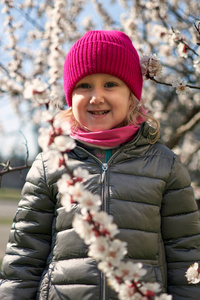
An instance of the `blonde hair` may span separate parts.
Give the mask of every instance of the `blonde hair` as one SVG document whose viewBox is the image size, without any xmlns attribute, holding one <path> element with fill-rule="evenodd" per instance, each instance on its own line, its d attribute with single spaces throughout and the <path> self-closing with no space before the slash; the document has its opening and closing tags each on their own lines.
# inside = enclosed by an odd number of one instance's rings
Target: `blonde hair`
<svg viewBox="0 0 200 300">
<path fill-rule="evenodd" d="M 152 144 L 153 144 L 159 139 L 160 135 L 160 127 L 158 122 L 152 115 L 145 113 L 144 112 L 144 102 L 141 98 L 140 102 L 131 91 L 130 98 L 132 101 L 131 102 L 127 116 L 126 121 L 125 119 L 126 125 L 124 126 L 133 124 L 131 125 L 139 126 L 137 122 L 138 118 L 141 117 L 150 125 L 148 134 L 147 138 L 149 143 Z"/>
<path fill-rule="evenodd" d="M 142 100 L 140 102 L 131 91 L 130 96 L 131 102 L 127 116 L 122 125 L 123 126 L 134 125 L 139 127 L 138 121 L 137 121 L 139 117 L 140 117 L 150 125 L 148 134 L 147 138 L 149 143 L 153 144 L 158 140 L 160 135 L 159 130 L 159 124 L 158 122 L 153 116 L 145 114 L 143 110 L 144 104 Z M 60 112 L 56 117 L 64 121 L 70 122 L 72 130 L 73 131 L 74 130 L 75 131 L 79 126 L 79 124 L 75 118 L 73 114 L 72 107 L 71 107 L 66 110 Z"/>
</svg>

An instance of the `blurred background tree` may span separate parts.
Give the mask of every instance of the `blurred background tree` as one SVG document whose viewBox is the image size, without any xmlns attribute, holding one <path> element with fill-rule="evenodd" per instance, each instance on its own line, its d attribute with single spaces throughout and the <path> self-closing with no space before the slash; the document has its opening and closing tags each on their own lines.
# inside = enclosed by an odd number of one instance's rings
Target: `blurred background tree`
<svg viewBox="0 0 200 300">
<path fill-rule="evenodd" d="M 21 129 L 28 141 L 31 160 L 39 150 L 37 143 L 37 132 L 41 122 L 41 113 L 43 109 L 40 102 L 41 99 L 51 99 L 51 106 L 67 109 L 62 84 L 62 70 L 65 57 L 72 44 L 88 30 L 102 29 L 109 30 L 120 30 L 129 35 L 140 55 L 147 63 L 151 60 L 157 62 L 159 57 L 162 67 L 162 72 L 155 76 L 148 72 L 144 74 L 145 79 L 142 97 L 147 108 L 160 123 L 162 138 L 165 144 L 176 152 L 189 170 L 195 192 L 196 199 L 200 201 L 200 108 L 200 22 L 199 18 L 200 4 L 199 0 L 187 0 L 183 1 L 173 0 L 107 0 L 103 1 L 65 0 L 2 0 L 0 6 L 1 12 L 0 25 L 0 114 L 1 150 L 2 160 L 8 160 L 12 152 L 10 148 L 15 148 L 15 156 L 26 158 L 26 151 L 21 149 L 22 141 L 19 142 L 18 133 Z M 153 56 L 154 52 L 158 56 Z"/>
</svg>

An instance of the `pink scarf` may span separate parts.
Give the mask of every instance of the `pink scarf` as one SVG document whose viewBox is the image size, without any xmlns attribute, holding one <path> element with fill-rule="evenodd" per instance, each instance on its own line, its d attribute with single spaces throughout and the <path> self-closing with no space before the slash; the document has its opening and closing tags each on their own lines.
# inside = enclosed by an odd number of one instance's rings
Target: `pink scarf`
<svg viewBox="0 0 200 300">
<path fill-rule="evenodd" d="M 139 129 L 139 127 L 133 126 L 126 126 L 124 127 L 116 128 L 104 131 L 92 132 L 87 131 L 83 129 L 78 129 L 75 133 L 71 133 L 71 137 L 77 140 L 79 140 L 89 144 L 92 144 L 98 146 L 111 148 L 130 141 L 137 133 Z"/>
<path fill-rule="evenodd" d="M 138 126 L 131 125 L 112 129 L 104 131 L 91 132 L 86 130 L 82 128 L 80 128 L 75 131 L 71 132 L 71 137 L 77 140 L 79 140 L 89 144 L 95 145 L 100 147 L 111 148 L 118 146 L 121 144 L 131 141 L 136 135 L 142 122 L 145 121 L 141 116 L 137 120 Z"/>
</svg>

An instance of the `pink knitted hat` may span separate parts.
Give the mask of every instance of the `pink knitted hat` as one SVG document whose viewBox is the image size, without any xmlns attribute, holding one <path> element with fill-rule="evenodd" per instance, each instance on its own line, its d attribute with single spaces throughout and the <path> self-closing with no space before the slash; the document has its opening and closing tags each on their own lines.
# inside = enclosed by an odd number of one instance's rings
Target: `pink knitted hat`
<svg viewBox="0 0 200 300">
<path fill-rule="evenodd" d="M 115 76 L 124 81 L 133 93 L 139 100 L 141 99 L 142 87 L 143 83 L 140 65 L 139 56 L 130 39 L 127 35 L 119 31 L 110 31 L 99 30 L 95 31 L 89 31 L 80 39 L 74 44 L 68 53 L 64 65 L 63 75 L 65 96 L 69 107 L 72 105 L 72 92 L 77 82 L 88 75 L 100 73 L 109 74 Z"/>
</svg>

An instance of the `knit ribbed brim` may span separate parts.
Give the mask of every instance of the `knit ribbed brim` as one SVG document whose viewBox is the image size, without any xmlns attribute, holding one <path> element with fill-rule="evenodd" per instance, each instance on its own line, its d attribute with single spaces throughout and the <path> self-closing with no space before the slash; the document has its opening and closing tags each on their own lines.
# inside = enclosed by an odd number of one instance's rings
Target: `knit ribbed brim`
<svg viewBox="0 0 200 300">
<path fill-rule="evenodd" d="M 72 92 L 77 82 L 88 75 L 100 73 L 113 75 L 124 81 L 136 97 L 140 100 L 141 96 L 143 82 L 138 54 L 129 37 L 120 31 L 108 31 L 101 30 L 97 31 L 89 31 L 80 39 L 75 43 L 68 53 L 65 62 L 63 76 L 66 99 L 69 107 L 72 105 Z"/>
</svg>

